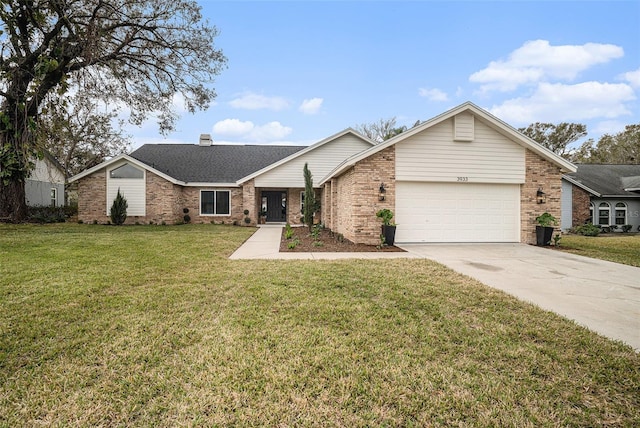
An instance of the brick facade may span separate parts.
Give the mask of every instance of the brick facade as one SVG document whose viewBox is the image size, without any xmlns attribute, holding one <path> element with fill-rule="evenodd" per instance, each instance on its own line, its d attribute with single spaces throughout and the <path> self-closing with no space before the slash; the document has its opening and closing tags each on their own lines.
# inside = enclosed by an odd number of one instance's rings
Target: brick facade
<svg viewBox="0 0 640 428">
<path fill-rule="evenodd" d="M 172 224 L 184 222 L 184 209 L 188 209 L 188 214 L 192 223 L 209 223 L 244 224 L 242 211 L 243 201 L 243 190 L 238 188 L 226 189 L 231 192 L 231 216 L 200 216 L 200 190 L 214 188 L 185 187 L 175 184 L 147 170 L 146 175 L 145 216 L 128 216 L 125 224 L 139 223 Z M 78 181 L 78 219 L 86 223 L 97 222 L 104 225 L 110 221 L 108 213 L 106 190 L 107 184 L 106 169 L 102 169 Z"/>
<path fill-rule="evenodd" d="M 395 147 L 391 146 L 359 162 L 339 177 L 332 180 L 324 190 L 330 194 L 328 203 L 323 204 L 323 216 L 330 217 L 330 228 L 335 232 L 340 233 L 346 238 L 354 242 L 375 245 L 380 244 L 381 222 L 376 216 L 377 211 L 384 208 L 395 210 Z M 384 201 L 379 201 L 379 186 L 384 183 L 386 191 Z"/>
<path fill-rule="evenodd" d="M 521 219 L 521 242 L 529 244 L 536 244 L 536 223 L 535 219 L 544 212 L 548 212 L 560 221 L 561 215 L 561 178 L 562 174 L 559 167 L 527 149 L 525 153 L 525 183 L 521 185 L 520 191 L 521 197 L 520 203 Z M 546 204 L 538 204 L 536 196 L 539 188 L 546 194 Z"/>
<path fill-rule="evenodd" d="M 572 226 L 577 226 L 585 224 L 591 217 L 590 206 L 590 194 L 584 190 L 572 184 Z M 593 219 L 591 219 L 592 223 Z"/>
</svg>

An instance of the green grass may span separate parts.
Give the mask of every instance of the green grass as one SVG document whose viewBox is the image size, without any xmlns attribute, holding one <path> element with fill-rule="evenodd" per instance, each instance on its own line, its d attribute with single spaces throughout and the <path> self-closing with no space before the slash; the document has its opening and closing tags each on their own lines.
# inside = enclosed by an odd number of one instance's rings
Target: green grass
<svg viewBox="0 0 640 428">
<path fill-rule="evenodd" d="M 89 225 L 0 226 L 0 426 L 261 426 L 265 425 L 328 426 L 638 426 L 640 422 L 640 358 L 630 347 L 608 340 L 551 313 L 545 312 L 429 261 L 410 259 L 342 261 L 232 261 L 227 258 L 251 233 L 251 228 L 210 225 L 110 227 Z"/>
<path fill-rule="evenodd" d="M 627 234 L 617 233 L 615 234 L 605 234 L 594 237 L 575 235 L 567 235 L 563 236 L 560 242 L 560 249 L 572 253 L 594 258 L 640 267 L 640 234 Z"/>
</svg>

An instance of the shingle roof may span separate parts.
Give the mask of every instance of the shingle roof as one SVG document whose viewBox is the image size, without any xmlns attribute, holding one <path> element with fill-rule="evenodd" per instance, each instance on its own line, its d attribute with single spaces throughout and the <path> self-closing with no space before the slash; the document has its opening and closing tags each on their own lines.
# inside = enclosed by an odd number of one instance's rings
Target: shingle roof
<svg viewBox="0 0 640 428">
<path fill-rule="evenodd" d="M 627 191 L 625 189 L 637 188 L 636 184 L 640 184 L 640 165 L 615 165 L 593 164 L 579 164 L 577 172 L 566 174 L 566 176 L 604 196 L 640 197 L 639 193 Z"/>
<path fill-rule="evenodd" d="M 212 183 L 233 183 L 242 178 L 271 164 L 289 156 L 305 148 L 306 146 L 237 145 L 214 145 L 208 146 L 177 144 L 145 144 L 129 155 L 155 169 L 183 182 Z"/>
</svg>

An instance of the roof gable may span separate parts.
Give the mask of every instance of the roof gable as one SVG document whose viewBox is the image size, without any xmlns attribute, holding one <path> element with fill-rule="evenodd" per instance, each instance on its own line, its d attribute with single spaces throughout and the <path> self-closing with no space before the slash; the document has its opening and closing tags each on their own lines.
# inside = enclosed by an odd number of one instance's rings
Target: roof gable
<svg viewBox="0 0 640 428">
<path fill-rule="evenodd" d="M 374 146 L 376 143 L 352 129 L 351 127 L 346 129 L 309 146 L 279 161 L 269 165 L 253 173 L 238 180 L 238 183 L 242 183 L 268 173 L 287 164 L 295 161 L 302 157 L 308 156 L 311 152 L 318 151 L 330 144 L 346 137 L 351 136 L 358 140 L 362 141 L 366 146 Z M 300 169 L 300 176 L 302 176 L 302 169 Z M 345 156 L 344 150 L 341 157 Z"/>
<path fill-rule="evenodd" d="M 521 133 L 511 126 L 470 102 L 466 102 L 418 125 L 390 139 L 378 144 L 373 147 L 355 155 L 348 159 L 321 180 L 321 184 L 333 177 L 340 174 L 352 166 L 357 162 L 430 128 L 447 120 L 462 114 L 466 116 L 470 113 L 475 119 L 480 120 L 485 124 L 506 137 L 511 141 L 525 148 L 530 150 L 553 163 L 559 166 L 562 170 L 572 172 L 577 169 L 574 165 Z M 469 136 L 465 136 L 461 141 L 468 141 Z"/>
</svg>

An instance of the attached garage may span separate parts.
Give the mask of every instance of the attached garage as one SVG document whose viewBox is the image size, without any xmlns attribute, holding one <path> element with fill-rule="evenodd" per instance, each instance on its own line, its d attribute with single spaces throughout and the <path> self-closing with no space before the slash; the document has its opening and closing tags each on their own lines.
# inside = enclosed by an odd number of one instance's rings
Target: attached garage
<svg viewBox="0 0 640 428">
<path fill-rule="evenodd" d="M 432 243 L 445 242 L 520 242 L 520 184 L 420 182 L 396 182 L 396 220 L 398 224 L 395 240 L 400 243 L 428 242 Z"/>
</svg>

